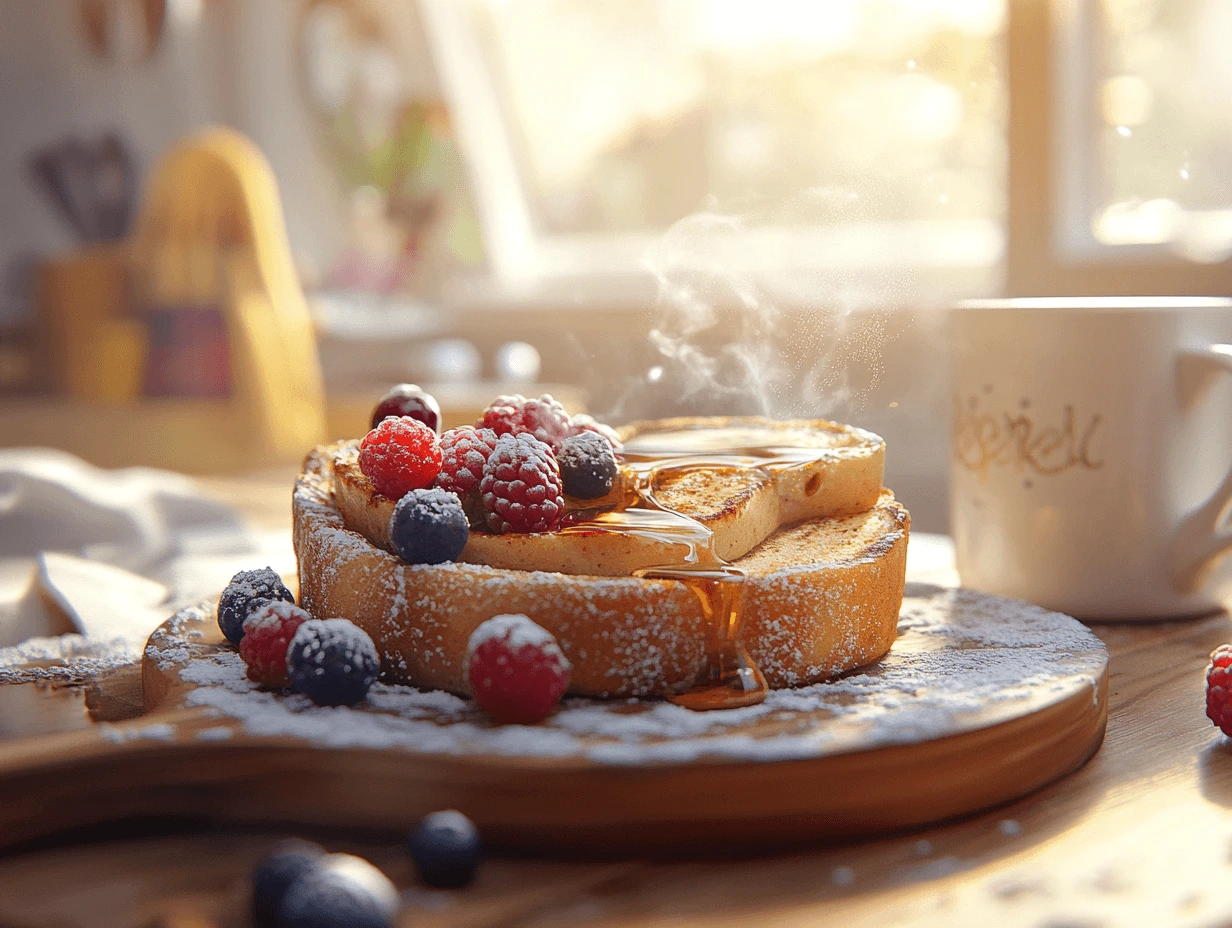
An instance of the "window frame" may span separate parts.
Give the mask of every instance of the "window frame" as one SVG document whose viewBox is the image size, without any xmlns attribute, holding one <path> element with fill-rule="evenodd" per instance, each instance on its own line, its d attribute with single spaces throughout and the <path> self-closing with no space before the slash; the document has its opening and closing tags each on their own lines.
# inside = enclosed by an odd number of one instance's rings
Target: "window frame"
<svg viewBox="0 0 1232 928">
<path fill-rule="evenodd" d="M 1092 127 L 1099 118 L 1095 82 L 1101 72 L 1093 38 L 1097 15 L 1096 0 L 1010 0 L 1007 25 L 1007 74 L 1009 105 L 1006 296 L 1169 295 L 1224 296 L 1232 293 L 1232 260 L 1207 265 L 1178 258 L 1159 245 L 1107 245 L 1096 241 L 1090 229 L 1100 152 Z"/>
</svg>

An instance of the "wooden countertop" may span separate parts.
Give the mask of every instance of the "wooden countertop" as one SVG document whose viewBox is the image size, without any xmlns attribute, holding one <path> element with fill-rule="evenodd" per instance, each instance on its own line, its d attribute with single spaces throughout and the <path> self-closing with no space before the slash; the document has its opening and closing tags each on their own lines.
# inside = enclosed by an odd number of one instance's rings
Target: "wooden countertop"
<svg viewBox="0 0 1232 928">
<path fill-rule="evenodd" d="M 1232 862 L 1232 747 L 1203 715 L 1203 667 L 1212 648 L 1232 638 L 1232 622 L 1222 614 L 1193 622 L 1095 627 L 1111 654 L 1108 734 L 1103 748 L 1083 770 L 1019 802 L 972 818 L 887 839 L 741 860 L 738 848 L 714 848 L 729 859 L 682 861 L 580 861 L 489 858 L 472 888 L 452 893 L 418 889 L 399 844 L 383 836 L 316 834 L 328 847 L 362 854 L 380 865 L 405 891 L 404 925 L 545 928 L 560 926 L 966 926 L 1175 926 L 1232 924 L 1232 896 L 1225 888 Z M 252 863 L 278 837 L 273 833 L 147 822 L 139 829 L 102 828 L 73 842 L 34 848 L 0 858 L 0 926 L 117 926 L 181 928 L 243 925 L 245 877 Z M 287 476 L 281 472 L 246 478 L 208 480 L 207 488 L 234 503 L 263 527 L 286 525 Z M 935 565 L 912 578 L 954 584 L 952 569 Z M 5 700 L 0 712 L 33 712 L 27 700 Z"/>
</svg>

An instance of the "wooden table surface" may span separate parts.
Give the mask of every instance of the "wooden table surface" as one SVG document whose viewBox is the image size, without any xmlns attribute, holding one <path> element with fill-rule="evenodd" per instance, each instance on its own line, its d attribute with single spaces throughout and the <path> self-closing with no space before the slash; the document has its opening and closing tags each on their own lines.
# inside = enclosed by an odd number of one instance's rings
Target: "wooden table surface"
<svg viewBox="0 0 1232 928">
<path fill-rule="evenodd" d="M 380 865 L 404 891 L 403 925 L 544 928 L 559 926 L 982 926 L 1058 927 L 1232 925 L 1232 774 L 1232 748 L 1203 715 L 1203 669 L 1211 649 L 1232 638 L 1232 623 L 1223 615 L 1182 623 L 1095 627 L 1111 653 L 1108 735 L 1103 748 L 1083 770 L 1021 801 L 972 818 L 865 843 L 741 859 L 738 848 L 716 847 L 712 860 L 577 861 L 490 857 L 472 887 L 451 893 L 418 888 L 398 841 L 389 835 L 311 834 L 331 848 L 362 854 Z M 270 832 L 148 823 L 141 830 L 113 828 L 0 857 L 0 928 L 77 925 L 182 928 L 244 925 L 245 875 L 278 835 Z M 286 524 L 290 477 L 277 473 L 205 483 L 265 527 Z M 943 567 L 913 578 L 953 584 L 953 572 Z M 0 736 L 30 729 L 9 719 Z M 59 699 L 82 698 L 61 690 Z"/>
</svg>

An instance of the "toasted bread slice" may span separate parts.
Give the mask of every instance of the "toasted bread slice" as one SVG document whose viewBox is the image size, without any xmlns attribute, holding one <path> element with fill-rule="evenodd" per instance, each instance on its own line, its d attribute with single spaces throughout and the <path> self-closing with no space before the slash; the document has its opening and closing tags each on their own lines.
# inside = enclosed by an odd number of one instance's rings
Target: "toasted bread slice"
<svg viewBox="0 0 1232 928">
<path fill-rule="evenodd" d="M 496 614 L 521 612 L 552 632 L 574 667 L 570 692 L 594 696 L 664 695 L 686 689 L 706 665 L 711 631 L 697 597 L 680 581 L 512 570 L 477 564 L 407 565 L 350 528 L 335 502 L 341 486 L 333 478 L 337 446 L 323 446 L 309 455 L 294 494 L 294 542 L 298 558 L 302 605 L 318 617 L 347 617 L 371 633 L 382 653 L 386 674 L 399 682 L 462 693 L 467 691 L 461 668 L 468 639 L 477 625 Z M 865 513 L 830 519 L 813 519 L 777 532 L 734 564 L 746 573 L 739 638 L 773 688 L 811 683 L 876 660 L 890 648 L 895 636 L 903 589 L 909 516 L 886 490 Z"/>
<path fill-rule="evenodd" d="M 731 562 L 752 550 L 783 524 L 803 519 L 861 512 L 873 507 L 880 493 L 884 461 L 884 441 L 870 432 L 821 420 L 774 421 L 762 419 L 668 419 L 629 427 L 622 434 L 630 464 L 621 472 L 623 484 L 636 480 L 639 472 L 651 471 L 653 498 L 666 509 L 689 518 L 684 519 L 643 511 L 611 514 L 563 532 L 500 536 L 473 530 L 459 561 L 511 569 L 626 577 L 639 570 L 682 562 L 692 545 L 712 545 L 716 556 Z M 379 494 L 358 466 L 357 442 L 340 443 L 334 461 L 334 497 L 348 527 L 389 552 L 388 522 L 395 502 Z M 699 537 L 690 519 L 709 529 L 710 537 Z M 568 508 L 602 504 L 611 500 L 586 503 L 569 499 Z M 678 457 L 688 450 L 687 467 Z"/>
</svg>

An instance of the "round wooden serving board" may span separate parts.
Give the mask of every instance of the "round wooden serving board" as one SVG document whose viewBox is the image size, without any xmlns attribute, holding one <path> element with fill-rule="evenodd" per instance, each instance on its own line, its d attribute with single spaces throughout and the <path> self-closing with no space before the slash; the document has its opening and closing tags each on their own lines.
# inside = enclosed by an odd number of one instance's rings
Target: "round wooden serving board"
<svg viewBox="0 0 1232 928">
<path fill-rule="evenodd" d="M 129 817 L 174 816 L 405 830 L 431 809 L 459 808 L 478 821 L 493 844 L 545 850 L 732 853 L 896 830 L 968 813 L 1020 797 L 1080 767 L 1100 746 L 1106 725 L 1107 654 L 1101 642 L 1076 620 L 1021 603 L 966 591 L 909 583 L 895 647 L 882 662 L 826 684 L 774 692 L 761 707 L 698 714 L 663 702 L 571 700 L 548 721 L 535 727 L 495 727 L 469 701 L 444 693 L 378 685 L 361 708 L 314 707 L 302 696 L 263 692 L 247 681 L 237 652 L 220 637 L 209 606 L 183 610 L 152 635 L 143 662 L 145 717 L 13 744 L 0 755 L 0 789 L 7 795 L 0 821 L 9 843 L 76 826 Z"/>
</svg>

